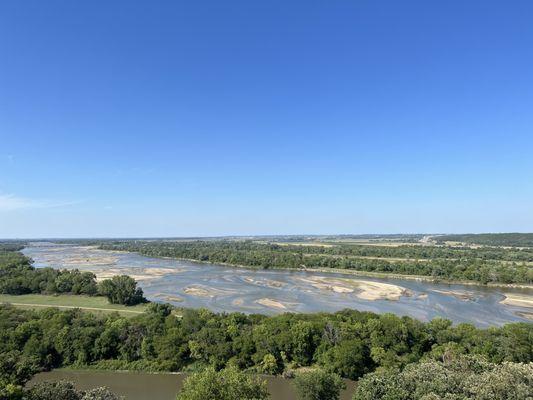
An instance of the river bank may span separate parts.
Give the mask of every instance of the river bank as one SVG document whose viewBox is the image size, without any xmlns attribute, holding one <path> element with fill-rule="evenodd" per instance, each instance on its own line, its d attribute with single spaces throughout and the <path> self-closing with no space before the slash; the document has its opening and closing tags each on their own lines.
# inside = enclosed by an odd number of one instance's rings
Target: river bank
<svg viewBox="0 0 533 400">
<path fill-rule="evenodd" d="M 137 254 L 141 256 L 168 260 L 187 261 L 193 262 L 199 264 L 230 267 L 255 271 L 269 270 L 284 271 L 301 271 L 327 273 L 353 275 L 357 276 L 403 280 L 410 280 L 422 282 L 447 284 L 452 285 L 461 285 L 485 287 L 520 289 L 533 290 L 533 284 L 520 284 L 516 283 L 511 284 L 495 282 L 490 282 L 486 284 L 470 280 L 454 280 L 444 279 L 436 277 L 424 275 L 412 275 L 393 273 L 365 271 L 334 268 L 284 268 L 280 267 L 264 268 L 255 267 L 223 262 L 213 262 L 187 258 L 181 258 L 158 256 L 146 255 L 139 252 L 135 252 L 119 250 L 106 250 L 96 246 L 92 246 L 96 249 L 120 253 L 124 253 Z"/>
</svg>

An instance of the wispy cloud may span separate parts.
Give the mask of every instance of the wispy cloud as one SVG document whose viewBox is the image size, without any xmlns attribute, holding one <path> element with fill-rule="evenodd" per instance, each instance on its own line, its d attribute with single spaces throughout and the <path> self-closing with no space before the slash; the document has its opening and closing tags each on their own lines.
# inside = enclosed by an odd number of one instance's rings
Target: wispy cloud
<svg viewBox="0 0 533 400">
<path fill-rule="evenodd" d="M 0 212 L 5 211 L 11 211 L 23 209 L 55 208 L 60 207 L 64 207 L 73 205 L 81 203 L 79 201 L 66 201 L 43 199 L 34 199 L 17 196 L 13 194 L 0 194 Z"/>
</svg>

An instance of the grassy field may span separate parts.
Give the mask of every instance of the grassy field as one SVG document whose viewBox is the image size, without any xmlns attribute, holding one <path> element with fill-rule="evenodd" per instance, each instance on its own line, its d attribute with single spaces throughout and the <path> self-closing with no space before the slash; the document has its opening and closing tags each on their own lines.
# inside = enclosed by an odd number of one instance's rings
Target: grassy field
<svg viewBox="0 0 533 400">
<path fill-rule="evenodd" d="M 143 304 L 135 306 L 129 306 L 110 304 L 106 298 L 98 296 L 93 297 L 77 295 L 42 295 L 38 294 L 18 295 L 12 295 L 0 294 L 0 303 L 10 303 L 17 307 L 32 309 L 40 309 L 48 307 L 55 307 L 63 309 L 72 308 L 77 308 L 96 313 L 102 313 L 119 312 L 119 314 L 126 316 L 134 316 L 144 312 L 147 306 Z"/>
</svg>

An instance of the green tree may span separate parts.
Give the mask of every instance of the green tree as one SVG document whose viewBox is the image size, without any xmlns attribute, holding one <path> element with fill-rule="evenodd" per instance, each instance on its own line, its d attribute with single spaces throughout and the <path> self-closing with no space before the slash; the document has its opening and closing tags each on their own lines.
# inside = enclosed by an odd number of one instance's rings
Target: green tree
<svg viewBox="0 0 533 400">
<path fill-rule="evenodd" d="M 359 381 L 352 400 L 437 400 L 441 399 L 460 400 L 528 400 L 533 399 L 533 364 L 514 363 L 492 364 L 487 362 L 480 358 L 469 356 L 462 356 L 455 359 L 451 359 L 447 362 L 439 362 L 431 360 L 409 365 L 401 372 L 391 370 L 376 372 L 367 375 Z"/>
<path fill-rule="evenodd" d="M 110 279 L 106 279 L 99 284 L 99 293 L 102 295 L 107 297 L 112 304 L 135 305 L 146 301 L 143 295 L 143 292 L 141 288 L 137 288 L 137 284 L 134 279 L 126 275 L 122 275 L 118 276 L 115 276 Z"/>
<path fill-rule="evenodd" d="M 30 400 L 81 400 L 81 393 L 76 390 L 72 382 L 64 381 L 50 382 L 46 381 L 37 384 L 28 391 L 26 397 Z"/>
<path fill-rule="evenodd" d="M 345 377 L 352 379 L 357 379 L 373 367 L 373 362 L 370 357 L 368 347 L 359 339 L 353 339 L 340 342 L 339 344 L 329 349 L 320 356 L 319 362 L 326 370 L 337 373 Z"/>
<path fill-rule="evenodd" d="M 118 396 L 105 387 L 99 387 L 97 388 L 91 389 L 85 392 L 81 398 L 81 400 L 121 400 L 121 397 Z"/>
<path fill-rule="evenodd" d="M 201 372 L 194 374 L 187 378 L 181 391 L 177 396 L 177 400 L 265 400 L 270 397 L 266 388 L 266 382 L 258 379 L 258 378 L 240 371 L 231 367 L 218 372 L 211 368 L 209 368 Z"/>
<path fill-rule="evenodd" d="M 345 388 L 345 384 L 338 375 L 321 370 L 314 370 L 297 374 L 293 384 L 300 400 L 335 400 L 339 399 L 341 390 Z"/>
</svg>

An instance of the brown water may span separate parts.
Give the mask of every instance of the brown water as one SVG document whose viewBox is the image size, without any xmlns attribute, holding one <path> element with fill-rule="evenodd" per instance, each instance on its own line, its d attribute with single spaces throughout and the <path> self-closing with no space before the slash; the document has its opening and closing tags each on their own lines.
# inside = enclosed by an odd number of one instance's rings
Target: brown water
<svg viewBox="0 0 533 400">
<path fill-rule="evenodd" d="M 79 390 L 85 390 L 100 386 L 105 386 L 118 395 L 124 396 L 126 400 L 174 400 L 183 384 L 186 374 L 159 373 L 155 374 L 136 372 L 94 371 L 90 370 L 85 371 L 55 370 L 38 374 L 30 381 L 29 385 L 44 381 L 68 380 L 73 382 Z M 297 400 L 291 381 L 280 377 L 265 376 L 272 400 Z M 347 387 L 341 394 L 341 400 L 350 400 L 356 384 L 352 381 L 346 381 Z"/>
</svg>

